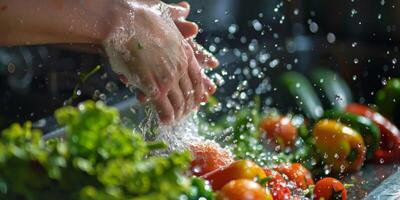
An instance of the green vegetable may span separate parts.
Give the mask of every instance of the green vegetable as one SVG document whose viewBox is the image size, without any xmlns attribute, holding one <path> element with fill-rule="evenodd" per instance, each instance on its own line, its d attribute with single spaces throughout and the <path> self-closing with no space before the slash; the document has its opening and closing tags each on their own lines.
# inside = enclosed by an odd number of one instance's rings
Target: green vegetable
<svg viewBox="0 0 400 200">
<path fill-rule="evenodd" d="M 252 108 L 244 108 L 236 114 L 231 120 L 227 120 L 228 116 L 227 116 L 222 119 L 226 122 L 221 125 L 224 127 L 224 134 L 228 136 L 225 139 L 224 143 L 231 145 L 231 149 L 237 159 L 245 159 L 256 160 L 263 151 L 263 146 L 260 141 L 259 136 L 260 134 L 258 126 L 259 118 L 259 114 L 257 110 Z"/>
<path fill-rule="evenodd" d="M 215 195 L 212 191 L 211 187 L 205 183 L 206 182 L 202 179 L 197 177 L 193 177 L 191 181 L 193 182 L 191 184 L 192 186 L 188 193 L 186 193 L 188 200 L 199 200 L 200 198 L 204 198 L 208 200 L 212 200 L 215 199 Z"/>
<path fill-rule="evenodd" d="M 322 118 L 327 119 L 331 119 L 336 120 L 341 123 L 352 128 L 361 134 L 364 140 L 365 144 L 367 148 L 367 157 L 368 159 L 373 157 L 375 151 L 378 149 L 381 135 L 379 128 L 369 119 L 365 117 L 349 113 L 345 113 L 333 110 L 330 110 L 325 112 Z"/>
<path fill-rule="evenodd" d="M 3 131 L 0 137 L 0 199 L 21 200 L 73 199 L 92 200 L 123 200 L 127 199 L 142 200 L 174 200 L 187 195 L 193 190 L 197 190 L 199 195 L 207 195 L 212 196 L 212 192 L 208 190 L 196 180 L 183 175 L 186 171 L 190 161 L 190 153 L 173 153 L 168 156 L 149 156 L 150 151 L 166 146 L 159 143 L 146 143 L 139 134 L 122 126 L 118 113 L 115 109 L 107 107 L 101 103 L 87 102 L 77 108 L 67 107 L 59 109 L 55 114 L 58 122 L 65 127 L 66 133 L 65 139 L 52 140 L 47 142 L 42 140 L 40 131 L 31 129 L 31 124 L 27 123 L 22 126 L 15 124 Z"/>
<path fill-rule="evenodd" d="M 87 80 L 88 79 L 96 73 L 102 68 L 100 67 L 102 66 L 98 65 L 97 66 L 90 70 L 84 73 L 80 74 L 79 78 L 79 82 L 76 84 L 72 93 L 72 95 L 70 98 L 66 100 L 66 105 L 67 105 L 71 106 L 73 103 L 78 97 L 78 89 L 84 85 Z"/>
<path fill-rule="evenodd" d="M 399 113 L 400 107 L 400 80 L 399 78 L 395 78 L 388 81 L 386 86 L 377 93 L 376 99 L 376 103 L 378 107 L 380 113 L 381 113 L 389 119 L 393 121 L 397 124 L 400 125 L 400 111 Z"/>
<path fill-rule="evenodd" d="M 289 93 L 292 98 L 291 98 L 296 104 L 301 111 L 309 118 L 315 120 L 321 117 L 323 113 L 323 108 L 321 103 L 318 97 L 309 81 L 305 77 L 299 73 L 295 72 L 288 72 L 281 77 L 281 81 L 284 87 Z"/>
<path fill-rule="evenodd" d="M 313 71 L 311 75 L 312 82 L 316 85 L 319 91 L 318 93 L 323 101 L 324 105 L 329 108 L 333 108 L 343 110 L 348 104 L 352 103 L 353 99 L 351 91 L 349 87 L 339 74 L 336 73 L 327 69 L 320 68 Z"/>
</svg>

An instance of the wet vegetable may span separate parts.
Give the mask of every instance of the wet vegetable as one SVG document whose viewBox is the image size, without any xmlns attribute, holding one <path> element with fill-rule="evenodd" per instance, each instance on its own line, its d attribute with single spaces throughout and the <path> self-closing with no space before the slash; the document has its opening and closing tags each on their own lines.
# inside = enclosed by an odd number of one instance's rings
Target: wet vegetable
<svg viewBox="0 0 400 200">
<path fill-rule="evenodd" d="M 294 147 L 298 135 L 297 128 L 291 123 L 291 118 L 286 116 L 287 117 L 273 117 L 267 118 L 261 121 L 260 126 L 260 127 L 264 134 L 264 137 L 282 149 Z"/>
<path fill-rule="evenodd" d="M 268 189 L 266 189 L 258 184 L 258 183 L 248 180 L 244 179 L 240 179 L 236 180 L 233 180 L 228 183 L 218 192 L 217 196 L 217 200 L 273 200 L 273 199 Z"/>
<path fill-rule="evenodd" d="M 189 148 L 193 158 L 190 168 L 193 174 L 193 175 L 200 176 L 212 171 L 223 167 L 228 165 L 233 162 L 233 159 L 227 150 L 225 150 L 220 147 L 215 143 L 211 142 L 195 142 L 190 145 Z"/>
<path fill-rule="evenodd" d="M 210 184 L 214 190 L 220 190 L 224 185 L 233 180 L 240 179 L 247 179 L 249 180 L 262 179 L 266 177 L 264 170 L 259 166 L 252 161 L 244 160 L 236 161 L 229 165 L 206 174 L 202 177 L 210 182 Z"/>
<path fill-rule="evenodd" d="M 207 200 L 214 200 L 215 198 L 215 193 L 214 193 L 209 185 L 207 185 L 203 179 L 197 177 L 193 177 L 191 180 L 191 186 L 188 192 L 186 193 L 185 194 L 187 198 L 187 200 L 197 200 L 205 198 Z"/>
<path fill-rule="evenodd" d="M 324 164 L 325 165 L 332 169 L 333 172 L 339 174 L 358 171 L 362 166 L 366 156 L 366 148 L 362 136 L 358 132 L 351 128 L 340 123 L 335 120 L 331 120 L 323 119 L 316 124 L 313 129 L 313 135 L 315 139 L 315 145 L 320 154 Z"/>
<path fill-rule="evenodd" d="M 281 81 L 284 87 L 289 93 L 299 109 L 310 119 L 316 120 L 322 116 L 323 112 L 323 107 L 321 103 L 310 82 L 304 76 L 299 73 L 295 72 L 288 72 L 281 77 Z"/>
<path fill-rule="evenodd" d="M 274 200 L 285 200 L 290 199 L 291 195 L 291 191 L 290 190 L 287 186 L 287 181 L 283 178 L 281 174 L 274 170 L 266 168 L 264 168 L 264 171 L 267 177 L 267 180 L 266 185 L 269 189 L 272 196 Z"/>
<path fill-rule="evenodd" d="M 352 113 L 360 115 L 370 119 L 376 124 L 377 124 L 381 132 L 381 137 L 380 148 L 375 153 L 374 157 L 376 161 L 380 163 L 387 162 L 396 162 L 400 161 L 400 130 L 386 118 L 380 114 L 370 109 L 366 106 L 359 104 L 351 104 L 346 107 L 346 111 Z"/>
<path fill-rule="evenodd" d="M 314 185 L 314 181 L 313 180 L 312 175 L 309 170 L 305 168 L 302 164 L 298 163 L 294 163 L 292 164 L 288 163 L 286 164 L 282 164 L 278 166 L 274 167 L 274 169 L 278 172 L 287 176 L 289 180 L 294 182 L 299 188 L 303 189 L 307 189 L 309 186 Z"/>
<path fill-rule="evenodd" d="M 365 144 L 367 148 L 367 157 L 368 159 L 372 158 L 376 150 L 378 149 L 381 135 L 379 128 L 369 119 L 365 117 L 358 115 L 332 110 L 325 112 L 322 118 L 335 120 L 345 125 L 350 127 L 358 132 L 362 135 Z"/>
<path fill-rule="evenodd" d="M 390 120 L 396 122 L 397 125 L 400 125 L 400 113 L 398 112 L 400 109 L 400 79 L 398 78 L 393 78 L 387 82 L 387 85 L 377 93 L 376 99 L 376 103 L 378 107 L 380 113 L 381 113 Z"/>
<path fill-rule="evenodd" d="M 320 180 L 316 183 L 314 190 L 314 195 L 313 199 L 316 200 L 346 200 L 347 198 L 347 191 L 345 187 L 341 182 L 336 179 L 328 177 Z"/>
<path fill-rule="evenodd" d="M 333 108 L 341 110 L 345 109 L 346 105 L 352 103 L 353 99 L 350 89 L 346 83 L 339 74 L 327 69 L 321 68 L 314 70 L 311 74 L 312 83 L 318 86 L 318 93 L 324 103 L 325 107 L 329 108 Z"/>
<path fill-rule="evenodd" d="M 58 110 L 55 115 L 59 124 L 65 127 L 66 135 L 65 140 L 54 140 L 46 142 L 41 139 L 41 133 L 36 130 L 32 130 L 29 122 L 22 126 L 15 124 L 2 132 L 0 140 L 0 199 L 21 200 L 58 199 L 65 200 L 74 199 L 91 200 L 106 199 L 110 200 L 131 199 L 141 199 L 145 200 L 160 199 L 169 199 L 174 200 L 187 193 L 195 188 L 199 191 L 203 190 L 198 183 L 183 175 L 187 170 L 190 160 L 190 153 L 173 153 L 168 156 L 155 156 L 149 157 L 148 152 L 165 147 L 164 143 L 146 143 L 139 134 L 122 126 L 118 113 L 115 109 L 109 108 L 101 103 L 87 102 L 77 108 L 67 107 Z"/>
</svg>

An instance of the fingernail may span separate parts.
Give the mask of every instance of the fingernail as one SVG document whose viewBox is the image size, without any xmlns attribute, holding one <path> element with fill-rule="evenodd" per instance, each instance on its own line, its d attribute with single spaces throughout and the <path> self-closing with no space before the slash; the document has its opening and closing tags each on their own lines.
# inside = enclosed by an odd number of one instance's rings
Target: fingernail
<svg viewBox="0 0 400 200">
<path fill-rule="evenodd" d="M 188 2 L 184 1 L 183 1 L 179 3 L 179 5 L 185 8 L 189 8 L 190 6 Z"/>
</svg>

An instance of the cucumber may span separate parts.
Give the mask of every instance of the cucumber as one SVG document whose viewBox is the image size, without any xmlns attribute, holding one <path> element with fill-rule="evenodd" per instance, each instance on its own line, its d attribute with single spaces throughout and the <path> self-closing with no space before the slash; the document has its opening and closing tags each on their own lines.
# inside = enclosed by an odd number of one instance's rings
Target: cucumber
<svg viewBox="0 0 400 200">
<path fill-rule="evenodd" d="M 352 103 L 353 99 L 351 91 L 349 87 L 340 75 L 332 71 L 327 69 L 320 68 L 315 70 L 311 73 L 311 78 L 312 82 L 318 91 L 319 95 L 323 101 L 323 103 L 326 108 L 330 108 L 339 110 L 343 110 L 348 104 Z"/>
<path fill-rule="evenodd" d="M 307 118 L 314 120 L 318 119 L 322 116 L 324 112 L 323 107 L 318 97 L 309 81 L 301 74 L 297 72 L 288 72 L 283 74 L 280 80 L 283 87 L 290 94 L 291 98 L 296 104 L 299 110 L 305 114 Z"/>
</svg>

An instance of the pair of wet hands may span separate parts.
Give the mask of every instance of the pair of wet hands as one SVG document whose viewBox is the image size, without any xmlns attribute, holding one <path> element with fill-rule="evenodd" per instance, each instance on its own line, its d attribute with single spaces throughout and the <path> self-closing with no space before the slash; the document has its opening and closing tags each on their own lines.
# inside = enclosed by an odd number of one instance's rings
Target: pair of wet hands
<svg viewBox="0 0 400 200">
<path fill-rule="evenodd" d="M 217 86 L 203 73 L 203 68 L 214 68 L 219 65 L 218 60 L 193 40 L 198 32 L 198 25 L 186 20 L 190 10 L 189 4 L 184 2 L 174 5 L 156 1 L 150 2 L 146 1 L 133 3 L 127 0 L 127 10 L 126 15 L 121 15 L 118 21 L 124 22 L 118 26 L 105 44 L 105 48 L 114 71 L 120 74 L 120 79 L 126 84 L 133 85 L 140 90 L 139 100 L 143 102 L 149 102 L 153 104 L 159 116 L 161 122 L 169 124 L 180 119 L 199 106 L 200 102 L 206 102 L 209 96 L 215 92 Z"/>
</svg>

